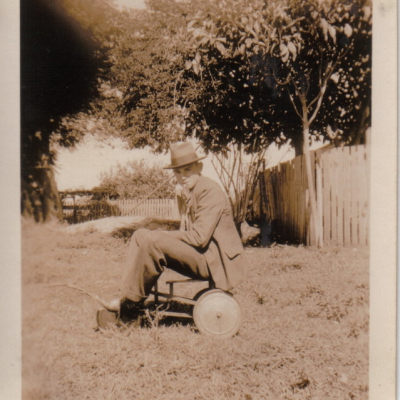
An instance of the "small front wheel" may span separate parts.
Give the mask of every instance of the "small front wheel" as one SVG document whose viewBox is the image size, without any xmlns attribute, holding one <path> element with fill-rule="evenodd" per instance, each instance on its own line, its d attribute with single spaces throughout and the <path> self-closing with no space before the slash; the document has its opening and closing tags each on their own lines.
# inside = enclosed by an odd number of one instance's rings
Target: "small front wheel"
<svg viewBox="0 0 400 400">
<path fill-rule="evenodd" d="M 211 289 L 213 290 L 208 290 L 199 297 L 194 307 L 193 314 L 194 321 L 199 331 L 203 334 L 211 336 L 216 336 L 220 338 L 225 338 L 233 336 L 239 331 L 243 321 L 243 313 L 240 305 L 230 293 L 219 289 Z"/>
</svg>

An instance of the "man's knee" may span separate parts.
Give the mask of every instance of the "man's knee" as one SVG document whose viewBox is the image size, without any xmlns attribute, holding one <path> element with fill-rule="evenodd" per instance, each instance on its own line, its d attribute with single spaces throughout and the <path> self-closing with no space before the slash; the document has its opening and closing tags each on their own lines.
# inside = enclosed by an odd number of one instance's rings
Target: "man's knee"
<svg viewBox="0 0 400 400">
<path fill-rule="evenodd" d="M 139 246 L 148 241 L 151 236 L 151 231 L 145 228 L 141 228 L 134 232 L 134 233 L 131 240 L 136 242 Z"/>
<path fill-rule="evenodd" d="M 159 241 L 163 239 L 165 239 L 166 235 L 165 237 L 166 233 L 164 231 L 158 230 L 153 230 L 155 231 L 151 231 L 150 239 L 154 242 Z"/>
<path fill-rule="evenodd" d="M 146 245 L 151 245 L 165 238 L 165 234 L 163 231 L 155 230 L 150 230 L 145 228 L 141 228 L 134 232 L 133 239 L 136 240 L 136 243 L 141 246 Z"/>
</svg>

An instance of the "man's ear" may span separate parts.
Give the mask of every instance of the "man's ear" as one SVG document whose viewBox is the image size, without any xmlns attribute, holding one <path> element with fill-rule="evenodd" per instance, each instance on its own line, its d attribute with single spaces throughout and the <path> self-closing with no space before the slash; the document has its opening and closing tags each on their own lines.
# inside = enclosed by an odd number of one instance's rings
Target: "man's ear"
<svg viewBox="0 0 400 400">
<path fill-rule="evenodd" d="M 198 162 L 198 172 L 200 175 L 203 169 L 203 163 L 202 162 Z"/>
</svg>

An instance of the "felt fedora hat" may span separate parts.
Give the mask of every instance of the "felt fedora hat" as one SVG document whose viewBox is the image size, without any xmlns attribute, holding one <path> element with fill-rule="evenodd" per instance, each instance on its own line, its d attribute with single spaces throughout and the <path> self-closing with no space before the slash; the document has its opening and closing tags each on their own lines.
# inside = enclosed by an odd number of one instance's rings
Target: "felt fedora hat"
<svg viewBox="0 0 400 400">
<path fill-rule="evenodd" d="M 170 148 L 171 158 L 171 164 L 162 168 L 167 169 L 172 169 L 177 168 L 196 162 L 205 158 L 206 156 L 199 157 L 196 153 L 192 143 L 188 142 L 184 142 L 179 144 L 172 144 Z"/>
</svg>

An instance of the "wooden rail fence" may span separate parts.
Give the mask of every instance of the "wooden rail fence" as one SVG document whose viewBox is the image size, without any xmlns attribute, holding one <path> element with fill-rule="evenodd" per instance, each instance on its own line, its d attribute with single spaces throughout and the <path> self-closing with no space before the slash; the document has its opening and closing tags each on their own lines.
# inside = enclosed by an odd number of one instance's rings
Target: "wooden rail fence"
<svg viewBox="0 0 400 400">
<path fill-rule="evenodd" d="M 321 216 L 324 245 L 349 246 L 364 246 L 369 244 L 369 156 L 368 147 L 359 145 L 322 150 L 312 151 L 312 163 L 315 167 L 313 172 L 316 185 L 316 193 L 319 212 Z M 304 156 L 299 156 L 292 160 L 281 164 L 264 172 L 266 197 L 267 197 L 266 208 L 267 221 L 271 223 L 276 236 L 286 242 L 315 245 L 314 225 L 310 222 L 311 214 L 308 198 L 308 191 Z"/>
</svg>

